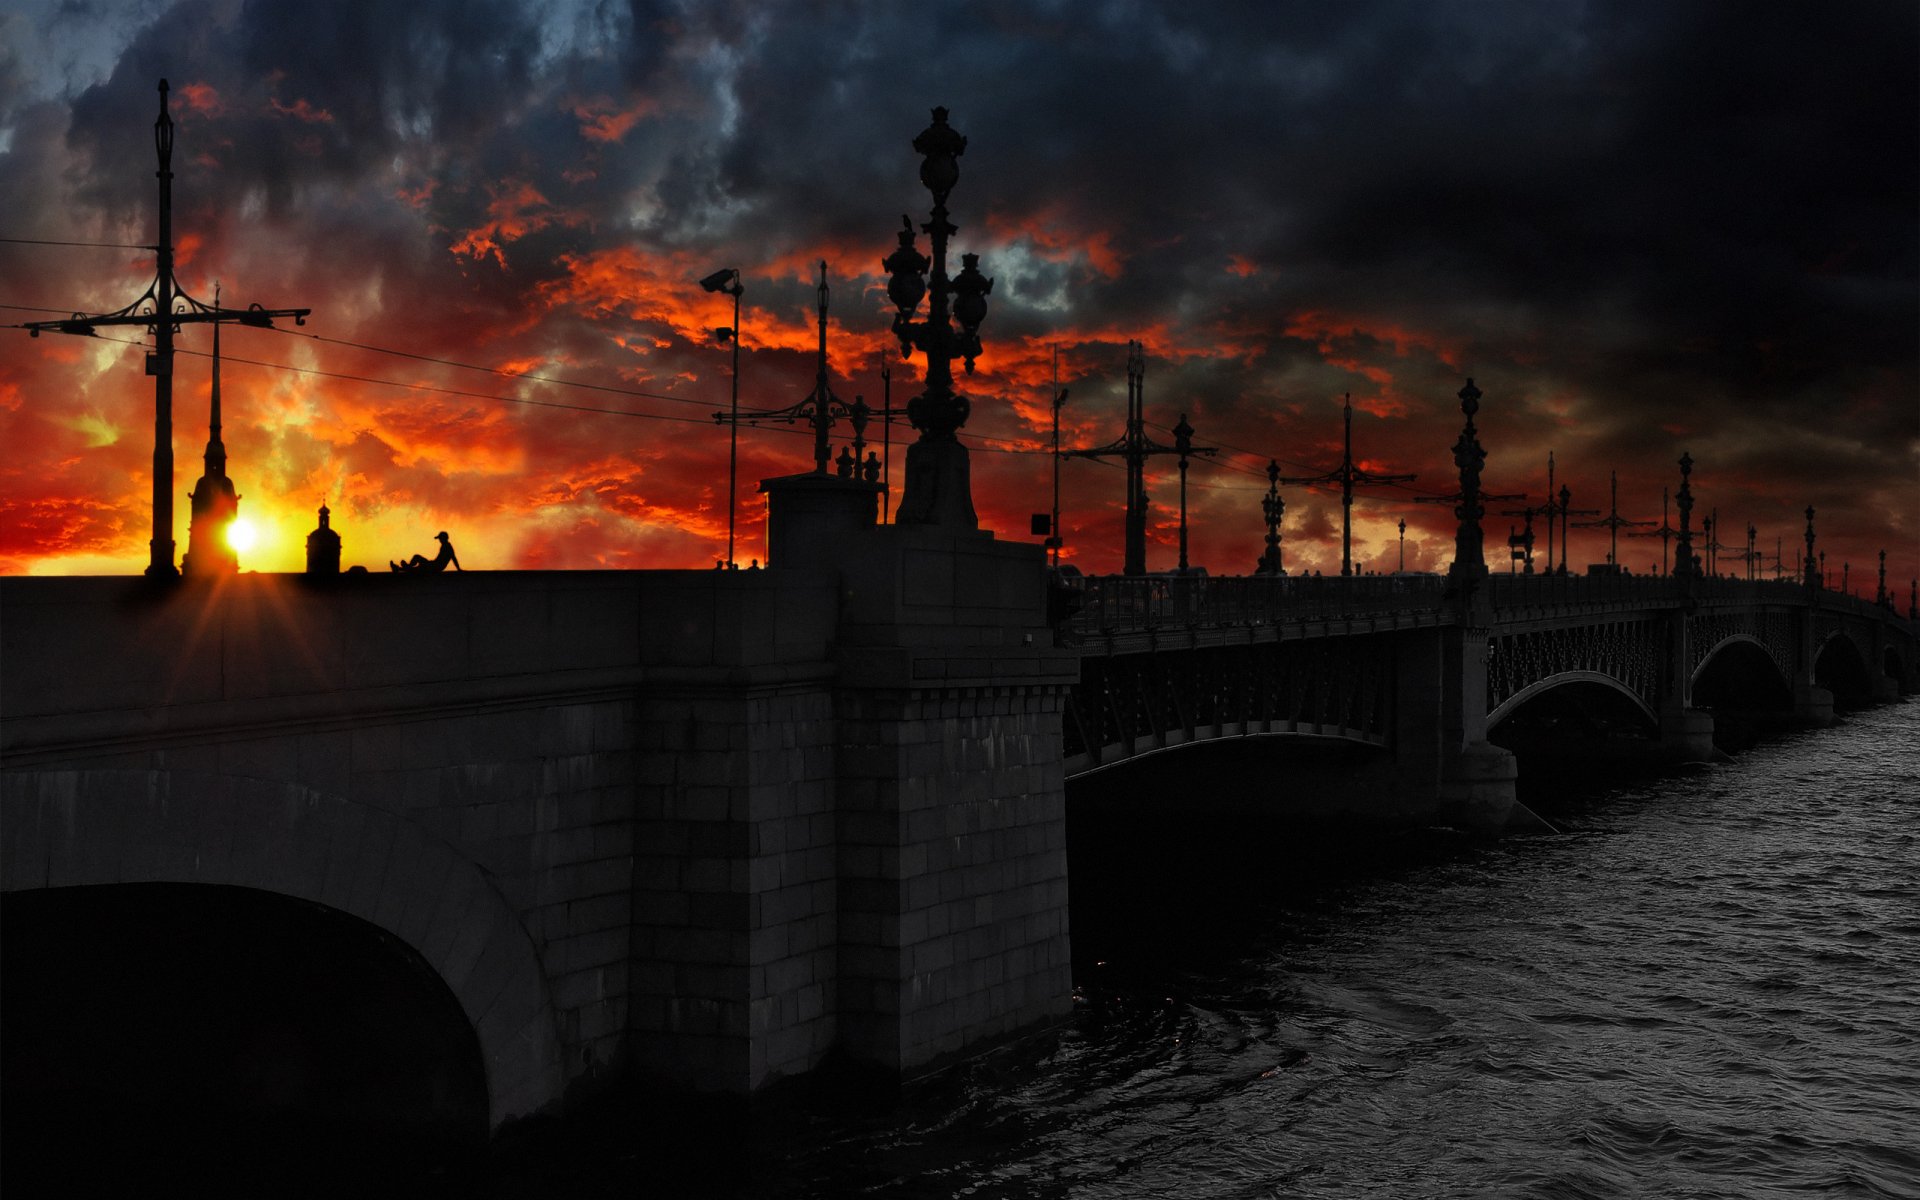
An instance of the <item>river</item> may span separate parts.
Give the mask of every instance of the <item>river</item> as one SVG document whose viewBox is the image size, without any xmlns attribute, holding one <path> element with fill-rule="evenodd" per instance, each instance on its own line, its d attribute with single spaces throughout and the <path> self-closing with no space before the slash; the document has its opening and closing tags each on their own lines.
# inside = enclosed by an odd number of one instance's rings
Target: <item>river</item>
<svg viewBox="0 0 1920 1200">
<path fill-rule="evenodd" d="M 914 1091 L 894 1110 L 808 1109 L 769 1120 L 757 1134 L 749 1196 L 1070 1197 L 1920 1197 L 1920 703 L 1856 713 L 1838 727 L 1765 741 L 1728 762 L 1537 801 L 1565 832 L 1486 845 L 1430 829 L 1385 842 L 1295 841 L 1282 829 L 1202 829 L 1194 853 L 1171 852 L 1161 830 L 1101 840 L 1099 865 L 1075 846 L 1076 1016 L 1056 1034 L 974 1062 Z"/>
</svg>

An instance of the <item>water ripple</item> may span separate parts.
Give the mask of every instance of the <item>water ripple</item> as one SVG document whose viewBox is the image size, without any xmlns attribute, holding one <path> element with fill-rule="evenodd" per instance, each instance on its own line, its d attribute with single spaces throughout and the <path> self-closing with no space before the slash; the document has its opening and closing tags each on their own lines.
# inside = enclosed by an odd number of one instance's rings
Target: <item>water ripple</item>
<svg viewBox="0 0 1920 1200">
<path fill-rule="evenodd" d="M 1159 948 L 1113 933 L 1114 964 L 1081 971 L 1085 1006 L 1040 1058 L 977 1067 L 900 1115 L 768 1144 L 766 1194 L 1009 1197 L 1515 1197 L 1920 1197 L 1920 744 L 1920 704 L 1858 714 L 1839 728 L 1760 745 L 1729 764 L 1621 789 L 1576 811 L 1562 834 L 1492 847 L 1403 845 L 1401 864 L 1273 897 L 1250 890 L 1198 901 L 1169 883 L 1162 898 L 1213 934 L 1211 960 L 1178 935 Z"/>
</svg>

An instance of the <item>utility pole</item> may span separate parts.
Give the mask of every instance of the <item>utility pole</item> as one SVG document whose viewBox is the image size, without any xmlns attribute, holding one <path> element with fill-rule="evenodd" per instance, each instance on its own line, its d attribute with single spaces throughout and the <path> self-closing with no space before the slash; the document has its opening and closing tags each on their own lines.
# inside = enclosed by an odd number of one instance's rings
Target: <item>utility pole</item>
<svg viewBox="0 0 1920 1200">
<path fill-rule="evenodd" d="M 1339 483 L 1342 490 L 1342 576 L 1352 576 L 1351 531 L 1353 496 L 1355 486 L 1373 486 L 1412 481 L 1417 477 L 1413 474 L 1373 474 L 1355 467 L 1352 451 L 1352 410 L 1350 392 L 1343 399 L 1343 458 L 1340 466 L 1323 474 L 1309 477 L 1282 477 L 1278 483 L 1294 486 L 1312 486 L 1318 484 Z"/>
<path fill-rule="evenodd" d="M 1679 530 L 1671 527 L 1669 521 L 1670 492 L 1668 488 L 1663 486 L 1662 498 L 1663 514 L 1659 527 L 1641 532 L 1629 530 L 1628 537 L 1643 537 L 1660 536 L 1662 543 L 1661 573 L 1665 575 L 1670 573 L 1669 560 L 1669 539 L 1678 534 Z"/>
<path fill-rule="evenodd" d="M 1618 568 L 1617 542 L 1619 529 L 1652 525 L 1651 520 L 1628 520 L 1620 517 L 1617 508 L 1617 471 L 1610 473 L 1611 504 L 1608 516 L 1597 521 L 1577 523 L 1577 527 L 1588 528 L 1608 528 L 1610 532 L 1610 547 L 1607 561 L 1610 566 Z"/>
<path fill-rule="evenodd" d="M 883 356 L 881 366 L 881 374 L 883 385 L 883 458 L 882 524 L 888 523 L 890 516 L 890 495 L 891 483 L 890 464 L 891 430 L 894 419 L 894 411 L 891 404 L 890 361 Z"/>
<path fill-rule="evenodd" d="M 1216 454 L 1216 448 L 1165 446 L 1152 441 L 1146 435 L 1144 417 L 1144 353 L 1140 342 L 1129 340 L 1127 360 L 1128 414 L 1125 431 L 1120 439 L 1101 447 L 1058 451 L 1060 457 L 1106 458 L 1119 456 L 1126 465 L 1126 505 L 1123 554 L 1123 575 L 1145 576 L 1146 491 L 1144 484 L 1144 465 L 1149 456 L 1164 454 Z"/>
<path fill-rule="evenodd" d="M 274 317 L 291 317 L 300 325 L 312 309 L 266 309 L 255 303 L 242 310 L 206 305 L 186 292 L 175 277 L 172 232 L 171 161 L 175 129 L 169 112 L 167 80 L 159 80 L 160 105 L 154 135 L 158 164 L 158 236 L 155 279 L 141 296 L 122 309 L 102 314 L 76 314 L 61 320 L 21 324 L 36 338 L 43 330 L 92 337 L 99 326 L 145 326 L 155 337 L 155 350 L 146 357 L 146 372 L 155 378 L 155 442 L 152 459 L 152 529 L 149 564 L 144 574 L 158 578 L 176 578 L 173 530 L 173 462 L 171 421 L 174 336 L 184 324 L 235 323 L 260 328 L 271 328 Z"/>
<path fill-rule="evenodd" d="M 1707 572 L 1710 577 L 1717 577 L 1717 559 L 1719 551 L 1732 549 L 1732 545 L 1723 545 L 1717 541 L 1718 519 L 1716 506 L 1709 517 L 1703 522 L 1703 535 L 1707 540 L 1703 548 L 1707 555 Z"/>
<path fill-rule="evenodd" d="M 1052 552 L 1052 566 L 1058 567 L 1063 541 L 1061 529 L 1060 488 L 1061 453 L 1060 448 L 1060 413 L 1068 395 L 1068 390 L 1059 386 L 1058 349 L 1057 344 L 1053 349 L 1052 391 L 1052 407 L 1053 489 L 1051 519 L 1051 535 L 1046 543 Z"/>
<path fill-rule="evenodd" d="M 843 461 L 842 474 L 863 478 L 861 459 L 867 444 L 863 435 L 873 412 L 859 395 L 850 405 L 833 393 L 830 386 L 827 347 L 827 319 L 830 293 L 827 281 L 827 263 L 819 263 L 819 282 L 817 286 L 818 336 L 815 386 L 807 396 L 795 404 L 778 409 L 717 412 L 713 414 L 716 423 L 756 425 L 770 421 L 783 421 L 789 424 L 804 421 L 813 428 L 815 473 L 826 476 L 830 459 L 830 429 L 837 418 L 847 419 L 855 430 L 850 452 L 854 469 L 849 473 Z"/>
</svg>

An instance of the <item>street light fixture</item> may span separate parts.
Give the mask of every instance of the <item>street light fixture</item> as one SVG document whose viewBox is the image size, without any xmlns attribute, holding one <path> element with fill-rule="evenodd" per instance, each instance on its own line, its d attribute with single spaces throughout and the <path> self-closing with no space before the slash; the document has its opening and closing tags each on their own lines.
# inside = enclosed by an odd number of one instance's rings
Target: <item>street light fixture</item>
<svg viewBox="0 0 1920 1200">
<path fill-rule="evenodd" d="M 739 346 L 740 302 L 743 291 L 739 269 L 723 267 L 698 281 L 705 292 L 728 294 L 733 298 L 733 320 L 731 326 L 714 328 L 714 335 L 722 344 L 731 344 L 731 398 L 729 427 L 728 532 L 726 556 L 726 569 L 736 569 L 735 536 L 737 498 L 737 464 L 739 383 Z"/>
<path fill-rule="evenodd" d="M 977 254 L 963 254 L 961 273 L 950 280 L 946 270 L 948 239 L 958 229 L 948 221 L 947 198 L 960 177 L 957 162 L 968 142 L 947 124 L 947 108 L 932 109 L 932 124 L 913 140 L 913 149 L 924 156 L 918 175 L 933 197 L 931 219 L 920 227 L 931 239 L 932 258 L 922 255 L 914 245 L 915 231 L 911 219 L 903 216 L 898 246 L 881 264 L 889 272 L 888 297 L 899 309 L 891 326 L 905 358 L 918 348 L 927 358 L 925 391 L 907 403 L 908 419 L 921 436 L 908 450 L 905 488 L 895 523 L 941 526 L 969 530 L 979 527 L 971 496 L 967 453 L 956 437 L 971 412 L 968 399 L 954 391 L 951 362 L 961 357 L 969 375 L 982 351 L 977 331 L 984 320 L 993 281 L 979 272 Z M 913 318 L 923 297 L 930 301 L 926 319 Z"/>
</svg>

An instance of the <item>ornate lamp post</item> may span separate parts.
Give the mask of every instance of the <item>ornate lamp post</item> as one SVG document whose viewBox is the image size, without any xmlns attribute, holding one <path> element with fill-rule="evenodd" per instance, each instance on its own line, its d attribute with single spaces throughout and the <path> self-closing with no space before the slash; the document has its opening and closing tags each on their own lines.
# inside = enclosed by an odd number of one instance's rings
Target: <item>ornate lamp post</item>
<svg viewBox="0 0 1920 1200">
<path fill-rule="evenodd" d="M 733 299 L 733 318 L 731 326 L 717 328 L 712 332 L 719 341 L 731 344 L 731 399 L 728 421 L 730 430 L 728 492 L 728 535 L 725 565 L 730 570 L 735 568 L 735 533 L 737 498 L 737 477 L 739 350 L 740 305 L 743 289 L 738 268 L 722 268 L 699 281 L 705 292 L 729 294 Z"/>
<path fill-rule="evenodd" d="M 1875 604 L 1884 607 L 1890 607 L 1891 601 L 1886 585 L 1886 552 L 1883 548 L 1879 553 L 1878 583 L 1876 593 Z"/>
<path fill-rule="evenodd" d="M 1814 526 L 1815 508 L 1809 505 L 1805 510 L 1806 525 L 1804 539 L 1806 548 L 1803 568 L 1805 585 L 1810 588 L 1818 588 L 1823 582 L 1817 573 L 1815 549 L 1816 535 Z"/>
<path fill-rule="evenodd" d="M 1405 574 L 1404 546 L 1406 527 L 1406 522 L 1403 518 L 1398 521 L 1398 573 Z"/>
<path fill-rule="evenodd" d="M 1474 418 L 1482 394 L 1470 378 L 1458 394 L 1466 421 L 1454 447 L 1454 460 L 1459 471 L 1460 485 L 1459 502 L 1454 511 L 1459 521 L 1456 536 L 1456 555 L 1450 571 L 1453 583 L 1464 593 L 1471 591 L 1487 573 L 1483 555 L 1483 533 L 1479 522 L 1484 513 L 1479 481 L 1488 454 L 1478 441 Z"/>
<path fill-rule="evenodd" d="M 1693 464 L 1690 453 L 1684 451 L 1679 463 L 1682 481 L 1675 500 L 1680 516 L 1680 527 L 1678 532 L 1675 559 L 1672 570 L 1673 576 L 1685 579 L 1697 577 L 1699 570 L 1699 563 L 1692 549 L 1692 535 L 1690 527 L 1690 515 L 1694 502 L 1690 487 L 1690 476 Z"/>
<path fill-rule="evenodd" d="M 1850 587 L 1850 562 L 1843 562 L 1843 580 L 1842 593 L 1851 596 Z"/>
<path fill-rule="evenodd" d="M 930 236 L 933 253 L 931 260 L 915 249 L 913 223 L 904 216 L 897 249 L 881 263 L 889 273 L 888 295 L 899 310 L 892 327 L 905 358 L 917 347 L 927 358 L 925 391 L 907 403 L 909 421 L 921 434 L 908 451 L 904 492 L 895 523 L 930 525 L 969 530 L 979 527 L 971 496 L 967 453 L 956 437 L 971 412 L 968 400 L 954 390 L 950 362 L 960 357 L 970 375 L 981 349 L 977 330 L 985 318 L 992 281 L 978 271 L 978 254 L 963 254 L 961 274 L 950 280 L 946 272 L 948 239 L 958 229 L 947 220 L 946 201 L 959 176 L 957 160 L 964 152 L 968 140 L 949 127 L 945 107 L 932 109 L 932 124 L 913 140 L 913 148 L 924 156 L 919 177 L 934 198 L 931 219 L 920 228 Z M 931 301 L 925 321 L 912 319 L 923 296 Z"/>
<path fill-rule="evenodd" d="M 1276 461 L 1270 460 L 1267 472 L 1269 487 L 1261 502 L 1266 526 L 1265 550 L 1259 562 L 1258 573 L 1277 576 L 1285 576 L 1279 530 L 1284 516 L 1285 502 L 1278 490 L 1280 470 Z"/>
</svg>

